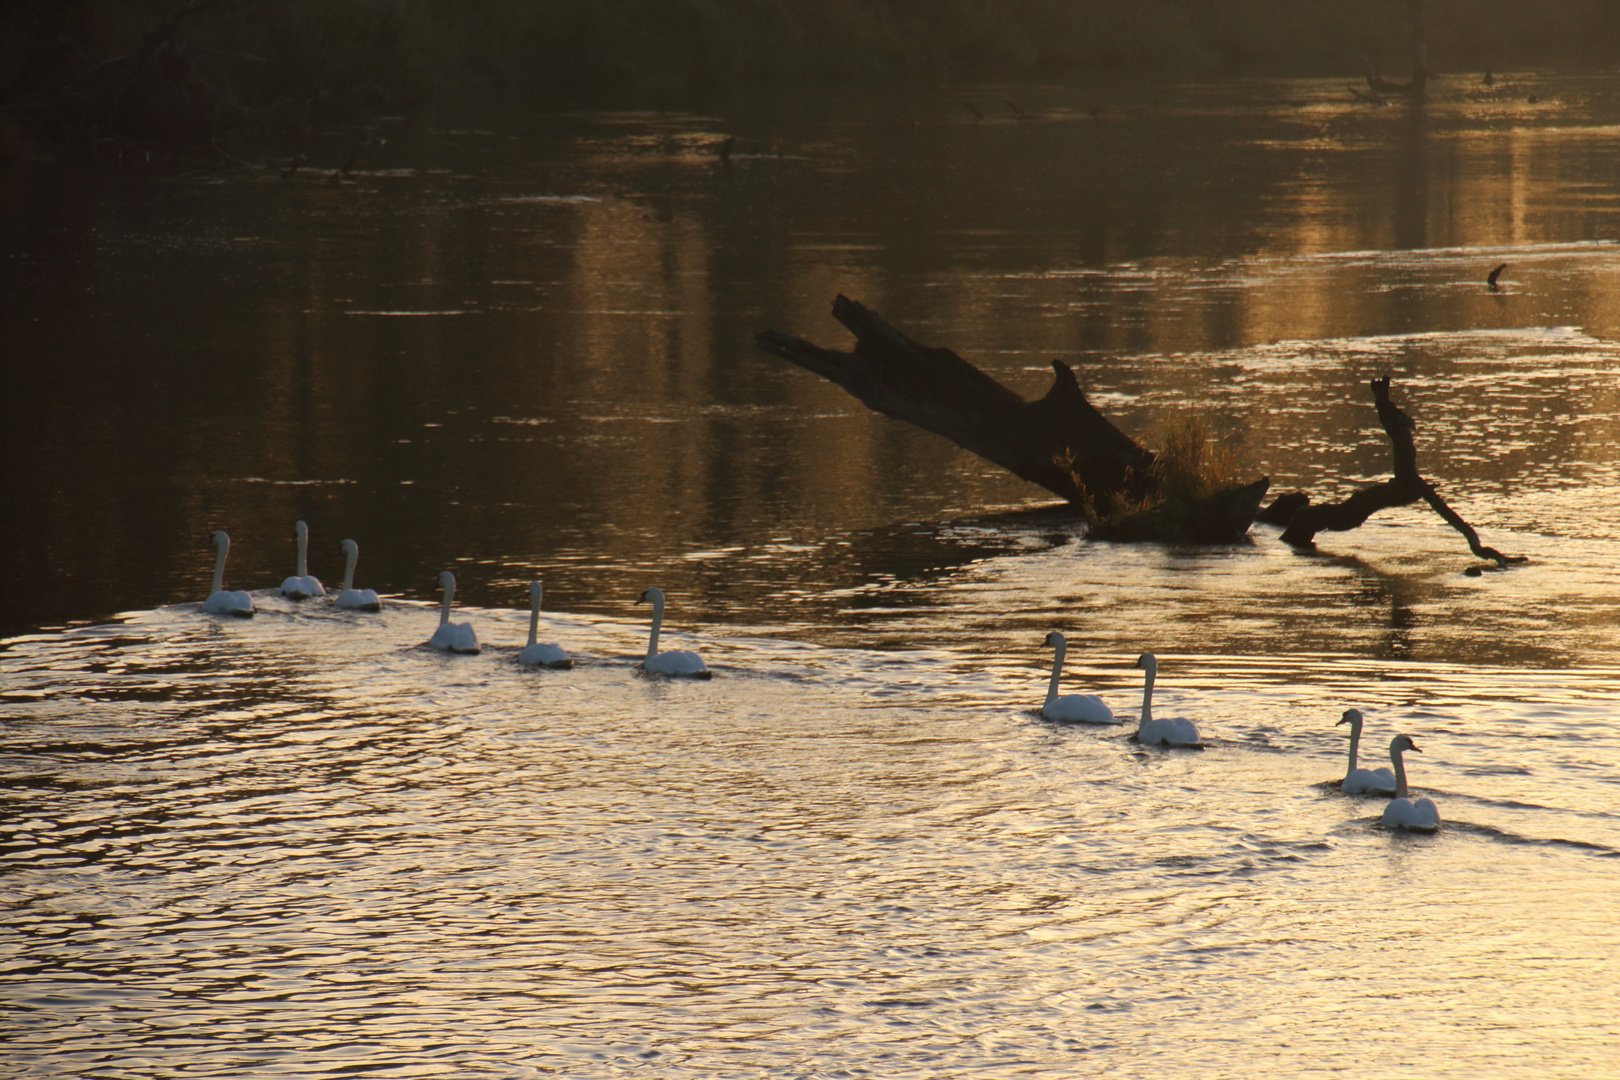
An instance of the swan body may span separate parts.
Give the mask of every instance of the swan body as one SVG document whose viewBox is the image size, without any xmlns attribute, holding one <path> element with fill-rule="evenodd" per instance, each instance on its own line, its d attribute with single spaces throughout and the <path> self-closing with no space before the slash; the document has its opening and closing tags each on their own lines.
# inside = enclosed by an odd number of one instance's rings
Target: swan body
<svg viewBox="0 0 1620 1080">
<path fill-rule="evenodd" d="M 254 615 L 256 610 L 251 596 L 246 591 L 228 591 L 223 589 L 223 577 L 230 541 L 225 531 L 214 531 L 213 538 L 217 553 L 211 591 L 202 606 L 202 610 L 208 613 L 250 617 Z"/>
<path fill-rule="evenodd" d="M 376 612 L 380 610 L 380 600 L 376 592 L 370 589 L 357 590 L 352 586 L 358 555 L 358 545 L 353 539 L 345 539 L 339 548 L 347 557 L 342 589 L 335 602 L 337 607 L 344 609 Z"/>
<path fill-rule="evenodd" d="M 1402 755 L 1405 750 L 1422 752 L 1407 735 L 1399 734 L 1390 742 L 1390 754 L 1396 776 L 1395 797 L 1385 808 L 1382 815 L 1382 823 L 1387 827 L 1401 830 L 1431 833 L 1437 831 L 1440 825 L 1440 817 L 1435 803 L 1427 798 L 1409 799 Z"/>
<path fill-rule="evenodd" d="M 537 642 L 538 622 L 543 592 L 542 583 L 537 580 L 530 583 L 531 604 L 529 632 L 527 645 L 518 655 L 517 659 L 521 664 L 558 669 L 572 668 L 572 660 L 565 651 L 555 645 Z"/>
<path fill-rule="evenodd" d="M 301 520 L 296 522 L 295 530 L 298 544 L 297 555 L 296 574 L 285 579 L 279 589 L 282 595 L 295 600 L 301 600 L 319 596 L 326 596 L 324 588 L 318 579 L 307 573 L 308 526 Z"/>
<path fill-rule="evenodd" d="M 1151 701 L 1157 666 L 1156 657 L 1150 653 L 1143 653 L 1134 665 L 1145 670 L 1144 694 L 1138 730 L 1136 736 L 1139 742 L 1149 745 L 1184 746 L 1196 747 L 1202 745 L 1200 736 L 1192 722 L 1181 718 L 1154 719 L 1151 713 Z"/>
<path fill-rule="evenodd" d="M 660 652 L 657 647 L 665 604 L 664 594 L 659 587 L 653 586 L 644 590 L 638 602 L 651 602 L 653 606 L 653 617 L 647 650 L 643 663 L 644 670 L 658 674 L 699 678 L 709 678 L 712 674 L 698 654 L 690 651 L 675 650 Z"/>
<path fill-rule="evenodd" d="M 452 623 L 449 618 L 456 583 L 454 575 L 449 570 L 440 574 L 440 585 L 444 593 L 441 605 L 440 622 L 429 642 L 431 647 L 444 651 L 463 654 L 478 654 L 481 650 L 471 623 Z"/>
<path fill-rule="evenodd" d="M 1336 726 L 1347 723 L 1351 725 L 1347 772 L 1340 784 L 1341 793 L 1349 795 L 1367 794 L 1392 795 L 1396 793 L 1396 777 L 1388 768 L 1370 770 L 1357 767 L 1358 747 L 1364 718 L 1359 710 L 1352 708 L 1346 710 Z"/>
<path fill-rule="evenodd" d="M 1115 718 L 1110 708 L 1098 696 L 1081 694 L 1058 695 L 1060 675 L 1066 652 L 1066 638 L 1060 631 L 1052 631 L 1046 637 L 1045 644 L 1054 648 L 1054 657 L 1051 675 L 1045 700 L 1040 710 L 1042 717 L 1050 721 L 1072 723 L 1117 724 L 1123 722 Z"/>
</svg>

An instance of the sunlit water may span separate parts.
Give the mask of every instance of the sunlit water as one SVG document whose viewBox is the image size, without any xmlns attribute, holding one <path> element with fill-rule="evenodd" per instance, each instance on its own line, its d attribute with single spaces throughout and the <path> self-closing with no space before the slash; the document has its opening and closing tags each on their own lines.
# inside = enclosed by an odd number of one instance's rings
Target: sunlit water
<svg viewBox="0 0 1620 1080">
<path fill-rule="evenodd" d="M 1534 84 L 1546 105 L 1458 90 L 1423 122 L 1347 102 L 1340 83 L 1260 84 L 1108 105 L 1020 87 L 1021 116 L 974 118 L 953 97 L 855 123 L 842 112 L 779 118 L 782 143 L 714 161 L 715 119 L 645 115 L 548 118 L 498 150 L 471 128 L 440 129 L 398 153 L 450 160 L 444 171 L 383 161 L 359 180 L 235 180 L 59 203 L 10 250 L 6 342 L 50 360 L 13 373 L 38 395 L 7 410 L 23 514 L 6 523 L 7 625 L 45 626 L 0 646 L 0 1071 L 43 1076 L 1069 1077 L 1602 1076 L 1620 1069 L 1613 956 L 1620 955 L 1620 257 L 1609 90 L 1580 80 Z M 1108 546 L 1017 482 L 754 352 L 747 335 L 767 325 L 838 344 L 825 309 L 843 290 L 1033 395 L 1055 357 L 1076 360 L 1095 403 L 1134 434 L 1186 409 L 1207 414 L 1250 473 L 1332 497 L 1389 468 L 1365 381 L 1387 372 L 1418 426 L 1419 465 L 1490 544 L 1530 562 L 1480 574 L 1461 539 L 1421 507 L 1389 512 L 1302 555 L 1259 526 L 1248 546 Z M 1155 710 L 1197 720 L 1205 750 L 1146 750 L 1120 728 L 1060 727 L 1039 720 L 1053 626 L 1071 636 L 1065 689 L 1096 691 L 1134 722 L 1144 648 L 1161 657 Z M 1365 765 L 1405 730 L 1411 779 L 1446 821 L 1432 838 L 1382 829 L 1382 799 L 1340 797 L 1347 706 L 1366 712 Z M 314 529 L 313 570 L 335 586 L 343 536 L 362 541 L 359 583 L 389 594 L 374 616 L 276 598 L 298 516 Z M 717 674 L 705 683 L 639 673 L 650 583 L 671 593 L 664 647 L 699 648 Z M 431 651 L 433 581 L 454 567 L 486 651 L 471 658 Z M 200 614 L 217 526 L 235 537 L 227 586 L 257 590 L 252 621 Z M 548 583 L 542 635 L 576 655 L 571 672 L 520 668 L 529 577 Z M 1193 168 L 1220 151 L 1240 178 Z M 84 206 L 127 222 L 67 224 Z M 150 261 L 190 280 L 184 303 Z M 1102 209 L 1059 205 L 1065 182 Z"/>
</svg>

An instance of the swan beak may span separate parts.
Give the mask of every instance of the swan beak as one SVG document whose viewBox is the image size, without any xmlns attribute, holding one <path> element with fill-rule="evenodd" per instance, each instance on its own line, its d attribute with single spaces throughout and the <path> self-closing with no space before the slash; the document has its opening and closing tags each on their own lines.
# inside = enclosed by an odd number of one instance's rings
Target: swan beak
<svg viewBox="0 0 1620 1080">
<path fill-rule="evenodd" d="M 1408 748 L 1412 751 L 1422 753 L 1421 749 L 1414 743 L 1408 742 Z"/>
<path fill-rule="evenodd" d="M 1336 722 L 1335 726 L 1339 726 L 1349 722 L 1349 717 L 1346 717 L 1337 722 Z"/>
</svg>

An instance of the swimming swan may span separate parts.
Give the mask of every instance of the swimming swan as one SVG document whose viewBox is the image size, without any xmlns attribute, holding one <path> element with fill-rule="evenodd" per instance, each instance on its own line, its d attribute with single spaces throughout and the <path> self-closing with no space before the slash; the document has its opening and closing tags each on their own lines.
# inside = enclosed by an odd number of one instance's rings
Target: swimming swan
<svg viewBox="0 0 1620 1080">
<path fill-rule="evenodd" d="M 1184 746 L 1201 746 L 1200 736 L 1192 722 L 1182 718 L 1153 719 L 1151 712 L 1151 700 L 1157 665 L 1155 656 L 1150 653 L 1143 653 L 1134 665 L 1145 670 L 1146 674 L 1139 726 L 1136 736 L 1139 742 L 1149 745 Z"/>
<path fill-rule="evenodd" d="M 1066 638 L 1060 631 L 1052 631 L 1046 636 L 1044 644 L 1055 649 L 1051 675 L 1045 700 L 1040 711 L 1042 717 L 1050 721 L 1072 723 L 1118 724 L 1124 722 L 1114 716 L 1109 708 L 1098 696 L 1081 694 L 1058 695 L 1061 670 L 1066 653 Z"/>
<path fill-rule="evenodd" d="M 531 606 L 528 642 L 517 658 L 521 664 L 560 669 L 572 668 L 572 660 L 565 651 L 555 645 L 537 643 L 538 622 L 543 590 L 541 581 L 537 580 L 530 583 Z"/>
<path fill-rule="evenodd" d="M 202 605 L 202 610 L 208 613 L 232 615 L 249 618 L 255 614 L 255 607 L 250 595 L 244 591 L 227 591 L 223 589 L 223 577 L 230 541 L 225 531 L 215 531 L 212 538 L 217 550 L 216 564 L 210 594 Z"/>
<path fill-rule="evenodd" d="M 335 602 L 337 607 L 344 609 L 376 612 L 380 610 L 380 599 L 375 591 L 370 589 L 357 590 L 352 586 L 358 555 L 358 545 L 353 539 L 346 539 L 340 544 L 340 549 L 347 557 L 342 589 Z"/>
<path fill-rule="evenodd" d="M 307 573 L 308 526 L 304 521 L 298 520 L 295 526 L 297 541 L 297 554 L 296 575 L 284 579 L 280 589 L 282 595 L 295 600 L 301 600 L 319 596 L 325 596 L 325 591 L 320 581 Z"/>
<path fill-rule="evenodd" d="M 433 648 L 463 654 L 478 654 L 481 650 L 471 623 L 450 623 L 450 613 L 456 582 L 453 573 L 446 571 L 441 573 L 439 580 L 444 593 L 441 605 L 440 622 L 429 642 Z"/>
<path fill-rule="evenodd" d="M 710 678 L 712 674 L 698 654 L 688 651 L 674 650 L 660 653 L 657 647 L 665 603 L 664 593 L 659 587 L 654 586 L 645 589 L 637 603 L 651 601 L 653 608 L 653 617 L 648 646 L 643 665 L 646 671 L 659 674 L 700 678 Z"/>
<path fill-rule="evenodd" d="M 1390 742 L 1390 754 L 1396 776 L 1395 797 L 1383 811 L 1382 822 L 1386 827 L 1417 832 L 1434 832 L 1440 827 L 1440 819 L 1436 805 L 1428 798 L 1409 800 L 1402 754 L 1404 750 L 1421 751 L 1406 734 L 1399 734 Z"/>
<path fill-rule="evenodd" d="M 1350 723 L 1349 757 L 1347 771 L 1339 787 L 1341 793 L 1349 795 L 1365 794 L 1392 795 L 1396 793 L 1396 777 L 1388 768 L 1370 770 L 1357 767 L 1358 746 L 1363 724 L 1363 715 L 1359 710 L 1352 708 L 1346 710 L 1335 726 Z"/>
</svg>

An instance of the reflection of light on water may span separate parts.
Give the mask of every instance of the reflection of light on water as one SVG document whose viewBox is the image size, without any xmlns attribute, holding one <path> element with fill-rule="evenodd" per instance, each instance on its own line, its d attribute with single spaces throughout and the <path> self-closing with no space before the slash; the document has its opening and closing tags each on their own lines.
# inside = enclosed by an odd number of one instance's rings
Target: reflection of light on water
<svg viewBox="0 0 1620 1080">
<path fill-rule="evenodd" d="M 1031 639 L 1015 650 L 870 652 L 707 633 L 701 647 L 720 673 L 710 684 L 648 680 L 633 671 L 645 625 L 545 614 L 545 631 L 581 658 L 573 672 L 529 672 L 514 663 L 527 614 L 464 608 L 490 650 L 456 659 L 420 647 L 436 617 L 430 605 L 399 604 L 366 617 L 265 597 L 253 622 L 220 622 L 184 608 L 134 614 L 123 624 L 12 640 L 0 655 L 4 684 L 8 945 L 0 1001 L 29 1002 L 28 1024 L 8 1030 L 8 1058 L 52 1068 L 81 1056 L 326 1075 L 358 1065 L 549 1068 L 575 1076 L 617 1076 L 651 1046 L 682 1047 L 673 1075 L 731 1075 L 736 1040 L 768 1027 L 749 1067 L 842 1069 L 915 1054 L 952 1073 L 998 1074 L 1010 1052 L 1040 1074 L 1066 1075 L 1082 1028 L 1091 1060 L 1131 1073 L 1209 1075 L 1193 1048 L 1211 1026 L 1289 1047 L 1246 1072 L 1290 1077 L 1350 1066 L 1392 1069 L 1439 1044 L 1458 1062 L 1527 1074 L 1550 1059 L 1599 1071 L 1613 1041 L 1602 1003 L 1616 946 L 1620 820 L 1612 800 L 1620 671 L 1536 671 L 1309 656 L 1163 654 L 1159 697 L 1214 736 L 1205 752 L 1140 751 L 1117 729 L 1057 728 L 1035 719 L 1047 653 Z M 1351 702 L 1369 715 L 1364 752 L 1397 728 L 1419 737 L 1412 781 L 1439 801 L 1448 825 L 1437 838 L 1398 838 L 1375 827 L 1378 801 L 1342 799 L 1318 786 L 1344 768 L 1338 713 Z M 1129 655 L 1081 647 L 1066 677 L 1135 712 Z M 1410 1005 L 1392 1029 L 1365 1002 L 1394 997 Z M 1480 991 L 1510 978 L 1514 995 Z"/>
</svg>

